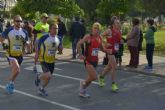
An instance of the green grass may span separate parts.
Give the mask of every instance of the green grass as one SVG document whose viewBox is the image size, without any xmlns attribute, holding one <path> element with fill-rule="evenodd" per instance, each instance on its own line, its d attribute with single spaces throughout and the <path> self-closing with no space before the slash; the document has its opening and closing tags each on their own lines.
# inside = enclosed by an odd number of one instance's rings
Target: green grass
<svg viewBox="0 0 165 110">
<path fill-rule="evenodd" d="M 71 36 L 64 36 L 64 38 L 63 42 L 64 48 L 72 48 L 70 37 Z"/>
<path fill-rule="evenodd" d="M 165 31 L 159 31 L 155 33 L 155 53 L 156 55 L 165 56 Z"/>
<path fill-rule="evenodd" d="M 159 31 L 155 33 L 155 55 L 161 56 L 165 56 L 165 31 Z M 65 48 L 71 48 L 71 44 L 70 37 L 69 36 L 65 36 L 64 38 L 64 42 L 63 43 Z M 145 54 L 146 43 L 144 38 L 143 40 L 143 51 L 140 53 Z M 127 52 L 127 48 L 125 48 L 126 53 Z"/>
</svg>

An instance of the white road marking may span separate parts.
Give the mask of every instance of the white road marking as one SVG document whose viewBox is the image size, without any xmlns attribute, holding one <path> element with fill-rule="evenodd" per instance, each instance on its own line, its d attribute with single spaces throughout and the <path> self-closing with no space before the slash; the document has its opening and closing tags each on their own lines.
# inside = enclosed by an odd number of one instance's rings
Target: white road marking
<svg viewBox="0 0 165 110">
<path fill-rule="evenodd" d="M 45 102 L 55 105 L 65 108 L 71 110 L 81 110 L 78 108 L 73 107 L 63 104 L 53 101 L 40 97 L 34 95 L 24 92 L 18 90 L 14 90 L 15 92 L 29 97 L 39 100 Z M 1 85 L 0 84 L 0 88 L 6 89 L 5 88 L 5 86 Z"/>
<path fill-rule="evenodd" d="M 70 62 L 58 62 L 60 63 L 55 63 L 55 65 L 57 65 L 68 64 Z"/>
<path fill-rule="evenodd" d="M 65 78 L 74 80 L 79 81 L 83 81 L 84 79 L 72 77 L 63 75 L 57 74 L 54 73 L 53 76 L 56 76 Z M 94 81 L 91 83 L 98 85 L 99 85 L 99 83 Z"/>
<path fill-rule="evenodd" d="M 83 81 L 84 79 L 77 78 L 63 75 L 57 74 L 54 73 L 53 76 L 56 76 L 65 78 L 79 81 Z M 37 72 L 42 73 L 43 72 L 42 69 L 40 65 L 36 65 L 37 67 Z M 23 69 L 29 70 L 33 70 L 33 66 L 31 66 L 29 67 Z M 91 82 L 94 84 L 99 85 L 99 83 L 97 82 Z M 63 69 L 55 68 L 57 70 L 61 70 Z"/>
<path fill-rule="evenodd" d="M 37 69 L 37 72 L 41 72 L 39 73 L 43 72 L 41 66 L 42 65 L 36 65 Z M 33 66 L 30 66 L 23 69 L 29 70 L 33 70 Z M 57 68 L 55 66 L 55 70 L 61 70 L 63 69 Z"/>
</svg>

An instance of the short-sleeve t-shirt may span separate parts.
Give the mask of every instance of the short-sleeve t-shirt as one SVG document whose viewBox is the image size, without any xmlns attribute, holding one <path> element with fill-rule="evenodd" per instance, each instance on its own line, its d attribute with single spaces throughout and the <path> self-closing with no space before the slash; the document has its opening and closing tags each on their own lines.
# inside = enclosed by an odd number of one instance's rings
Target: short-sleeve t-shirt
<svg viewBox="0 0 165 110">
<path fill-rule="evenodd" d="M 37 35 L 37 39 L 39 39 L 44 35 L 48 33 L 49 29 L 49 24 L 45 23 L 47 24 L 43 24 L 42 22 L 38 22 L 35 26 L 34 29 L 38 31 L 42 30 L 43 29 L 46 31 L 43 33 L 38 33 Z"/>
<path fill-rule="evenodd" d="M 2 37 L 6 39 L 8 39 L 9 43 L 9 47 L 8 52 L 10 56 L 22 56 L 24 51 L 23 49 L 24 45 L 28 40 L 28 35 L 27 31 L 21 28 L 18 30 L 14 29 L 14 27 L 11 27 L 7 29 L 2 33 Z"/>
</svg>

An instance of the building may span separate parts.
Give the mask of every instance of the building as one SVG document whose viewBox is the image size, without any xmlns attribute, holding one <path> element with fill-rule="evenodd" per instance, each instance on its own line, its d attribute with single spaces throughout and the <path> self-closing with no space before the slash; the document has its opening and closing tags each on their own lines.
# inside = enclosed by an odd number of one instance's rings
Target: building
<svg viewBox="0 0 165 110">
<path fill-rule="evenodd" d="M 17 1 L 18 0 L 0 0 L 0 8 L 4 10 L 5 11 L 9 11 L 16 5 Z"/>
</svg>

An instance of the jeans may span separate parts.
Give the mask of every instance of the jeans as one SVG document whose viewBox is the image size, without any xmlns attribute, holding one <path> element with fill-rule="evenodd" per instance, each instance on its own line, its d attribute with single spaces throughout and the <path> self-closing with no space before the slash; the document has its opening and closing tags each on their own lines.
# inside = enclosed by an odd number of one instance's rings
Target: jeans
<svg viewBox="0 0 165 110">
<path fill-rule="evenodd" d="M 73 39 L 72 40 L 72 52 L 73 58 L 76 58 L 77 50 L 77 44 L 79 40 L 79 38 L 75 38 Z"/>
<path fill-rule="evenodd" d="M 148 62 L 148 66 L 152 68 L 153 64 L 153 56 L 155 44 L 147 44 L 146 47 L 146 57 Z"/>
<path fill-rule="evenodd" d="M 62 51 L 63 49 L 63 36 L 58 36 L 58 38 L 60 42 L 58 48 L 59 51 Z"/>
</svg>

